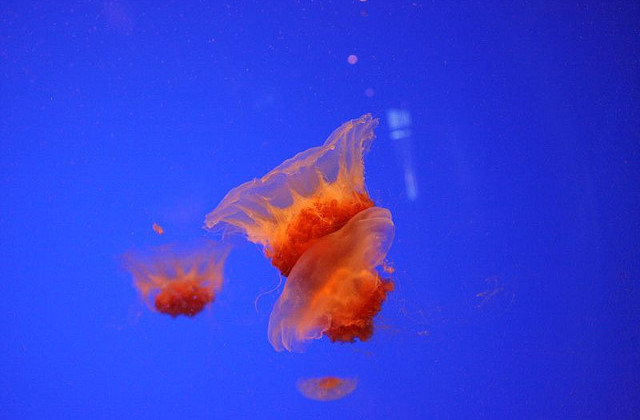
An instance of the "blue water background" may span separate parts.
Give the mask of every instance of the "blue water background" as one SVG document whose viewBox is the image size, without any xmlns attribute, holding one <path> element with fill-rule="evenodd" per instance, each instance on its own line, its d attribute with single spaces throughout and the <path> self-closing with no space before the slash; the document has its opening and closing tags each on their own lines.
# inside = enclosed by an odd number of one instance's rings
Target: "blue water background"
<svg viewBox="0 0 640 420">
<path fill-rule="evenodd" d="M 631 419 L 640 417 L 640 283 L 640 5 L 636 2 L 511 2 L 367 1 L 257 2 L 3 1 L 0 15 L 0 418 L 47 418 L 446 419 Z M 241 245 L 228 260 L 226 285 L 210 309 L 192 319 L 175 319 L 152 312 L 141 301 L 118 257 L 129 250 L 208 237 L 201 227 L 205 216 L 233 186 L 262 175 L 297 152 L 322 143 L 339 124 L 368 112 L 380 118 L 377 137 L 366 160 L 368 190 L 378 205 L 391 209 L 398 232 L 389 256 L 395 268 L 396 288 L 376 320 L 377 329 L 372 341 L 347 346 L 315 341 L 304 354 L 275 353 L 266 338 L 268 315 L 277 295 L 278 275 L 254 244 Z M 311 402 L 295 390 L 297 378 L 323 375 L 358 376 L 358 387 L 349 397 L 330 403 Z M 389 110 L 411 118 L 398 136 L 388 118 Z M 150 228 L 154 221 L 166 229 L 161 237 Z"/>
</svg>

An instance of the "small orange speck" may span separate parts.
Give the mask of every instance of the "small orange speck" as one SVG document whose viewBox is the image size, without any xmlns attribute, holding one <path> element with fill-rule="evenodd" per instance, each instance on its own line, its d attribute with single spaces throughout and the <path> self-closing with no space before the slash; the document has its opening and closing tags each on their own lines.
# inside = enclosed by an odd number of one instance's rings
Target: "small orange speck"
<svg viewBox="0 0 640 420">
<path fill-rule="evenodd" d="M 383 271 L 386 273 L 391 274 L 395 272 L 395 269 L 391 266 L 389 262 L 385 261 L 383 264 Z"/>
<path fill-rule="evenodd" d="M 375 92 L 373 88 L 367 88 L 364 93 L 366 94 L 364 95 L 370 98 L 374 96 L 375 94 Z"/>
<path fill-rule="evenodd" d="M 164 233 L 164 229 L 159 225 L 156 223 L 154 223 L 152 227 L 155 232 L 159 235 L 162 235 Z"/>
<path fill-rule="evenodd" d="M 350 55 L 349 55 L 347 59 L 348 63 L 353 65 L 357 63 L 358 59 L 358 57 L 356 55 L 352 54 Z"/>
</svg>

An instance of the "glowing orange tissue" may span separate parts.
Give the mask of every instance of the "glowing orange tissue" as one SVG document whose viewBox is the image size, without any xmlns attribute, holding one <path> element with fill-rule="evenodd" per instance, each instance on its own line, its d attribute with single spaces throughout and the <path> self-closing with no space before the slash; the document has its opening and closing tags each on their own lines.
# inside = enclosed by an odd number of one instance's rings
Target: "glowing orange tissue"
<svg viewBox="0 0 640 420">
<path fill-rule="evenodd" d="M 214 293 L 212 288 L 200 285 L 199 280 L 187 278 L 184 279 L 179 278 L 168 282 L 161 289 L 154 299 L 155 307 L 158 311 L 175 317 L 179 315 L 193 316 L 202 311 L 206 305 L 212 302 L 214 298 Z"/>
<path fill-rule="evenodd" d="M 130 253 L 125 256 L 125 266 L 133 275 L 135 284 L 146 302 L 153 305 L 158 312 L 175 317 L 181 315 L 192 317 L 200 312 L 210 303 L 214 300 L 216 294 L 220 291 L 223 280 L 223 269 L 228 249 L 221 245 L 207 244 L 203 247 L 187 250 L 180 250 L 174 246 L 162 247 L 147 255 Z"/>
<path fill-rule="evenodd" d="M 330 401 L 340 399 L 354 391 L 357 385 L 357 378 L 341 378 L 330 376 L 325 377 L 300 379 L 297 384 L 298 390 L 307 398 L 319 401 Z"/>
</svg>

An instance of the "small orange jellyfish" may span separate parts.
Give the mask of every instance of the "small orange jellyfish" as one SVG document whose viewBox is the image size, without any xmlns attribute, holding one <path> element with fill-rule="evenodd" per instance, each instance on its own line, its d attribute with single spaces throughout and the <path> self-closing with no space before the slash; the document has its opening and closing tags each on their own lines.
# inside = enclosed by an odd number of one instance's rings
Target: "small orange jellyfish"
<svg viewBox="0 0 640 420">
<path fill-rule="evenodd" d="M 223 268 L 229 249 L 222 245 L 209 243 L 197 249 L 187 250 L 179 250 L 174 246 L 167 246 L 159 248 L 149 255 L 143 255 L 129 252 L 125 257 L 125 267 L 133 275 L 135 284 L 146 302 L 153 305 L 158 312 L 176 317 L 180 315 L 192 317 L 202 311 L 206 305 L 212 302 L 221 288 L 223 280 Z"/>
<path fill-rule="evenodd" d="M 341 378 L 330 376 L 325 377 L 298 379 L 297 386 L 298 390 L 307 398 L 319 401 L 330 401 L 340 399 L 354 391 L 357 385 L 357 378 Z"/>
</svg>

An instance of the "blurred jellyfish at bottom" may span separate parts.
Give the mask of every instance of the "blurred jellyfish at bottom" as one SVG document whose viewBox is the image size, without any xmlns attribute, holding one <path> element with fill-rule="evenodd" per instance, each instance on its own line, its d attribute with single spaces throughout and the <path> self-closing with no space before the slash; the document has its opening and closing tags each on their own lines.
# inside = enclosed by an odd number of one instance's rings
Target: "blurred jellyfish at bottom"
<svg viewBox="0 0 640 420">
<path fill-rule="evenodd" d="M 352 377 L 342 378 L 330 376 L 324 377 L 302 378 L 297 381 L 297 387 L 301 394 L 310 399 L 318 401 L 331 401 L 343 398 L 353 392 L 357 385 L 357 377 Z"/>
</svg>

